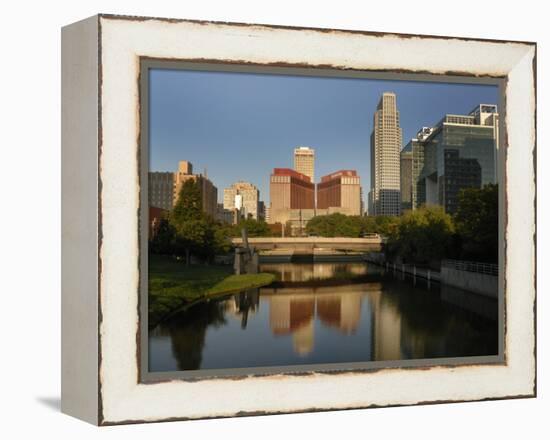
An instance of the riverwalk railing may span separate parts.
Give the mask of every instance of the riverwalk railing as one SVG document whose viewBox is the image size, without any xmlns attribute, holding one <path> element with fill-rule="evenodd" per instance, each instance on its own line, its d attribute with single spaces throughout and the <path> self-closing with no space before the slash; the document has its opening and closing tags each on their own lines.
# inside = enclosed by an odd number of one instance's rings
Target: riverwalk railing
<svg viewBox="0 0 550 440">
<path fill-rule="evenodd" d="M 498 276 L 498 265 L 494 264 L 468 261 L 458 260 L 452 260 L 448 259 L 442 261 L 442 267 L 446 267 L 457 270 L 477 273 L 495 276 Z"/>
<path fill-rule="evenodd" d="M 441 263 L 441 271 L 434 271 L 425 267 L 417 267 L 414 265 L 384 261 L 383 254 L 379 253 L 372 253 L 364 256 L 365 261 L 381 266 L 385 269 L 385 273 L 393 273 L 393 277 L 402 277 L 404 280 L 406 275 L 412 275 L 413 283 L 416 285 L 417 278 L 424 278 L 428 283 L 428 289 L 432 281 L 451 286 L 470 292 L 496 298 L 498 294 L 498 265 L 494 264 L 459 260 L 443 260 Z"/>
<path fill-rule="evenodd" d="M 391 263 L 387 262 L 385 266 L 387 272 L 393 272 L 394 275 L 400 274 L 403 275 L 407 274 L 412 276 L 415 281 L 417 277 L 418 278 L 423 278 L 429 281 L 440 281 L 440 273 L 436 271 L 426 268 L 416 267 L 415 265 Z"/>
<path fill-rule="evenodd" d="M 383 267 L 386 272 L 393 273 L 394 276 L 398 274 L 404 276 L 405 274 L 412 275 L 413 279 L 419 278 L 423 278 L 429 281 L 440 281 L 440 273 L 431 269 L 422 267 L 416 267 L 415 265 L 391 262 L 384 260 L 383 254 L 379 253 L 370 253 L 363 257 L 364 261 L 370 262 Z"/>
</svg>

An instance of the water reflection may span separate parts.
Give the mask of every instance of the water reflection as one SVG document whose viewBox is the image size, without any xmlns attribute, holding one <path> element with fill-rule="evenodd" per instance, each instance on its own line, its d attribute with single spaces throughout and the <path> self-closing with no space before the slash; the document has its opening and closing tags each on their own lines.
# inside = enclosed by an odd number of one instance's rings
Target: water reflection
<svg viewBox="0 0 550 440">
<path fill-rule="evenodd" d="M 378 268 L 359 263 L 323 264 L 272 264 L 263 266 L 261 270 L 278 271 L 280 282 L 269 287 L 254 289 L 220 299 L 200 303 L 159 326 L 149 334 L 150 371 L 167 371 L 193 369 L 249 367 L 422 358 L 494 355 L 498 350 L 497 301 L 453 289 L 428 289 L 420 283 L 413 287 L 412 282 L 386 277 L 372 277 L 378 281 L 368 282 L 369 274 L 377 274 Z M 330 284 L 339 274 L 352 272 L 367 277 L 367 282 Z"/>
<path fill-rule="evenodd" d="M 201 368 L 202 360 L 202 354 L 205 343 L 206 332 L 207 328 L 211 326 L 216 327 L 227 323 L 224 314 L 223 303 L 219 302 L 202 302 L 189 309 L 180 313 L 177 320 L 171 320 L 161 326 L 156 327 L 150 334 L 150 349 L 153 349 L 155 344 L 151 344 L 151 341 L 169 339 L 171 348 L 171 356 L 166 358 L 167 353 L 158 357 L 157 361 L 161 365 L 168 360 L 169 370 L 192 370 Z M 161 367 L 162 372 L 167 370 Z M 185 325 L 180 324 L 185 321 Z"/>
<path fill-rule="evenodd" d="M 340 263 L 319 263 L 315 264 L 307 263 L 286 263 L 262 264 L 262 271 L 276 274 L 278 279 L 283 282 L 305 282 L 315 280 L 342 279 L 355 278 L 355 277 L 367 275 L 368 271 L 368 266 L 362 262 L 342 262 Z"/>
</svg>

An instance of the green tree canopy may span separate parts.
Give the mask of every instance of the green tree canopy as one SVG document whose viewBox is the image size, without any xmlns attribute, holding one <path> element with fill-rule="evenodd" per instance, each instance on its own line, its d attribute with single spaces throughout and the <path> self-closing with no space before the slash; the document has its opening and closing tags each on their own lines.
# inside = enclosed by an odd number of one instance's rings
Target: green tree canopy
<svg viewBox="0 0 550 440">
<path fill-rule="evenodd" d="M 199 218 L 197 219 L 190 219 L 180 222 L 176 225 L 176 249 L 179 255 L 180 254 L 184 253 L 187 259 L 191 253 L 203 256 L 208 254 L 207 250 L 214 240 L 213 235 L 213 231 L 210 227 L 209 222 L 204 218 Z"/>
<path fill-rule="evenodd" d="M 362 233 L 376 233 L 384 236 L 388 236 L 394 232 L 401 218 L 394 216 L 385 216 L 381 215 L 379 216 L 369 216 L 363 217 L 362 221 L 363 229 Z"/>
<path fill-rule="evenodd" d="M 150 242 L 150 251 L 155 254 L 169 255 L 173 253 L 174 246 L 175 244 L 176 234 L 175 230 L 167 218 L 161 218 L 157 231 L 153 237 Z"/>
<path fill-rule="evenodd" d="M 175 231 L 176 235 L 174 250 L 176 254 L 185 255 L 187 264 L 189 263 L 190 255 L 193 254 L 207 258 L 211 257 L 215 252 L 215 238 L 214 223 L 212 219 L 203 212 L 202 205 L 202 195 L 199 182 L 195 179 L 187 179 L 181 186 L 177 201 L 170 215 L 170 222 Z"/>
<path fill-rule="evenodd" d="M 325 237 L 335 237 L 339 236 L 346 237 L 359 237 L 369 233 L 376 233 L 386 236 L 390 234 L 395 228 L 399 222 L 399 218 L 390 216 L 350 216 L 339 213 L 335 213 L 329 215 L 317 216 L 309 221 L 306 228 L 306 232 L 310 235 L 315 235 Z"/>
<path fill-rule="evenodd" d="M 446 256 L 454 234 L 454 227 L 451 216 L 445 213 L 442 207 L 436 206 L 430 206 L 407 212 L 402 216 L 396 228 L 390 234 L 387 245 L 387 251 L 392 257 L 401 256 L 406 262 L 423 263 L 428 263 L 434 260 L 440 260 Z"/>
<path fill-rule="evenodd" d="M 252 218 L 247 219 L 241 219 L 237 225 L 233 225 L 231 233 L 233 237 L 240 237 L 242 229 L 246 227 L 249 237 L 267 237 L 272 235 L 271 229 L 265 221 L 261 220 L 256 220 Z"/>
<path fill-rule="evenodd" d="M 338 236 L 349 237 L 359 237 L 361 233 L 361 219 L 357 216 L 347 216 L 340 213 L 314 217 L 307 223 L 306 230 L 307 234 L 324 237 L 334 237 Z"/>
<path fill-rule="evenodd" d="M 462 242 L 462 258 L 467 259 L 498 263 L 498 185 L 494 184 L 489 184 L 480 189 L 474 188 L 463 189 L 459 192 L 458 199 L 458 207 L 455 217 L 457 232 L 461 238 Z"/>
<path fill-rule="evenodd" d="M 173 224 L 176 224 L 184 222 L 190 219 L 198 219 L 204 217 L 205 215 L 202 208 L 202 194 L 199 182 L 195 179 L 187 179 L 181 186 L 176 203 L 171 214 L 171 220 Z"/>
</svg>

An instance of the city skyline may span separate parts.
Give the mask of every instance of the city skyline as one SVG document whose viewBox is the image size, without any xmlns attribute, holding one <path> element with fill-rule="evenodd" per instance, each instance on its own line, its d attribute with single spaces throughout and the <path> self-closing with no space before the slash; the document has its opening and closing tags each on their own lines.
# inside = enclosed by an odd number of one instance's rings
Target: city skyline
<svg viewBox="0 0 550 440">
<path fill-rule="evenodd" d="M 372 131 L 372 118 L 378 101 L 383 92 L 390 91 L 396 93 L 403 131 L 402 148 L 422 126 L 434 125 L 447 113 L 465 114 L 481 102 L 489 104 L 498 102 L 498 90 L 496 86 L 380 80 L 214 72 L 198 72 L 158 69 L 151 71 L 150 86 L 150 171 L 175 171 L 180 160 L 192 161 L 198 174 L 206 172 L 218 189 L 218 202 L 222 201 L 222 190 L 240 180 L 245 180 L 257 186 L 260 191 L 260 199 L 269 204 L 269 176 L 274 167 L 293 167 L 293 150 L 303 144 L 315 149 L 315 176 L 323 176 L 340 169 L 354 169 L 362 179 L 364 196 L 370 189 L 370 135 Z"/>
</svg>

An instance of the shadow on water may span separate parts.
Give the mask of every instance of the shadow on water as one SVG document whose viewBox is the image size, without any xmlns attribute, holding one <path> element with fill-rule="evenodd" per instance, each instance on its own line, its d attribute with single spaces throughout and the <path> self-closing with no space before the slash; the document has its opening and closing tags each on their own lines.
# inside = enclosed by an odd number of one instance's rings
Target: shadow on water
<svg viewBox="0 0 550 440">
<path fill-rule="evenodd" d="M 174 355 L 177 360 L 177 366 L 179 370 L 192 370 L 200 368 L 202 360 L 202 354 L 205 342 L 205 336 L 207 328 L 212 327 L 218 327 L 224 325 L 226 321 L 224 316 L 223 303 L 219 301 L 205 301 L 199 303 L 188 309 L 180 312 L 164 324 L 159 326 L 153 331 L 155 335 L 160 336 L 168 335 L 170 339 Z"/>
<path fill-rule="evenodd" d="M 432 285 L 428 291 L 419 281 L 415 288 L 400 280 L 389 280 L 384 283 L 383 300 L 392 304 L 401 318 L 401 348 L 405 358 L 455 357 L 468 356 L 498 355 L 498 328 L 497 324 L 498 306 L 495 300 L 444 286 Z"/>
</svg>

